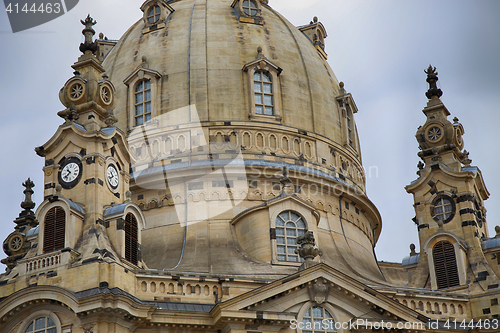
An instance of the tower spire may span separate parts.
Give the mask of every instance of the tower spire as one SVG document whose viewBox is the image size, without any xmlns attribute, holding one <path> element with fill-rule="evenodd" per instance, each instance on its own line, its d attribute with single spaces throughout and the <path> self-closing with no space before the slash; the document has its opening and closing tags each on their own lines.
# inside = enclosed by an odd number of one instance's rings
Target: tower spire
<svg viewBox="0 0 500 333">
<path fill-rule="evenodd" d="M 427 98 L 430 99 L 435 96 L 439 99 L 443 94 L 441 89 L 438 89 L 436 84 L 438 80 L 438 76 L 437 78 L 438 72 L 436 71 L 436 67 L 429 65 L 428 69 L 423 71 L 427 74 L 427 78 L 426 80 L 429 84 L 429 88 L 427 92 L 426 93 Z"/>
<path fill-rule="evenodd" d="M 98 48 L 96 43 L 92 41 L 93 36 L 95 35 L 95 31 L 92 27 L 97 23 L 89 14 L 85 20 L 81 20 L 81 22 L 85 27 L 82 31 L 82 33 L 85 37 L 85 42 L 80 44 L 80 51 L 85 54 L 87 52 L 85 51 L 90 51 L 94 54 L 96 53 L 97 49 Z"/>
</svg>

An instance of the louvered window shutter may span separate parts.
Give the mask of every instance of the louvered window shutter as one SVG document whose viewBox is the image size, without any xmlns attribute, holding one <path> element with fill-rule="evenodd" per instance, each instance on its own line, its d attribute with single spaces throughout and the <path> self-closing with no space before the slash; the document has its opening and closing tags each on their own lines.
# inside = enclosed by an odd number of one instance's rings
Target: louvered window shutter
<svg viewBox="0 0 500 333">
<path fill-rule="evenodd" d="M 125 219 L 125 259 L 136 266 L 138 262 L 138 232 L 137 221 L 134 215 L 128 212 Z"/>
<path fill-rule="evenodd" d="M 455 252 L 453 244 L 447 241 L 441 241 L 436 244 L 433 249 L 433 255 L 437 285 L 439 289 L 451 287 L 460 285 L 458 272 Z"/>
<path fill-rule="evenodd" d="M 65 242 L 65 210 L 61 207 L 52 207 L 47 213 L 45 217 L 44 232 L 44 238 L 43 242 L 44 246 L 43 251 L 46 252 L 58 249 L 64 248 Z"/>
</svg>

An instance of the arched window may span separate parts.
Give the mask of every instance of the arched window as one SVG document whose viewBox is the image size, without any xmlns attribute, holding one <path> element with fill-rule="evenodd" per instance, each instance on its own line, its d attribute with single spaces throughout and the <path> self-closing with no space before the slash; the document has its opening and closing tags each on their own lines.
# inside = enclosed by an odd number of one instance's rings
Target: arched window
<svg viewBox="0 0 500 333">
<path fill-rule="evenodd" d="M 138 262 L 138 228 L 137 221 L 134 215 L 128 212 L 125 219 L 125 259 L 136 266 Z"/>
<path fill-rule="evenodd" d="M 254 89 L 255 109 L 255 113 L 257 114 L 274 115 L 274 103 L 272 82 L 272 78 L 269 72 L 260 70 L 254 73 Z"/>
<path fill-rule="evenodd" d="M 151 98 L 151 81 L 149 79 L 138 82 L 135 88 L 135 120 L 134 122 L 135 126 L 143 125 L 147 121 L 151 120 L 152 113 Z"/>
<path fill-rule="evenodd" d="M 455 251 L 453 244 L 447 241 L 440 241 L 434 246 L 433 251 L 433 256 L 435 271 L 437 285 L 438 289 L 451 287 L 460 285 L 458 272 Z"/>
<path fill-rule="evenodd" d="M 302 320 L 302 333 L 319 333 L 336 332 L 335 326 L 335 322 L 331 314 L 324 308 L 320 306 L 311 306 L 305 313 Z"/>
<path fill-rule="evenodd" d="M 299 262 L 299 256 L 294 252 L 297 247 L 297 237 L 304 235 L 307 229 L 304 219 L 299 215 L 292 211 L 284 211 L 277 216 L 275 225 L 276 229 L 277 257 L 279 261 L 286 261 Z"/>
<path fill-rule="evenodd" d="M 31 322 L 28 327 L 25 331 L 25 333 L 57 333 L 57 329 L 56 324 L 51 318 L 47 317 L 40 317 L 31 321 Z"/>
<path fill-rule="evenodd" d="M 148 9 L 147 17 L 148 23 L 153 24 L 157 22 L 160 18 L 161 10 L 159 6 L 157 5 L 150 7 L 149 11 Z"/>
<path fill-rule="evenodd" d="M 44 224 L 44 228 L 43 251 L 45 252 L 54 250 L 64 248 L 65 242 L 65 212 L 63 208 L 58 206 L 50 209 L 45 216 Z"/>
</svg>

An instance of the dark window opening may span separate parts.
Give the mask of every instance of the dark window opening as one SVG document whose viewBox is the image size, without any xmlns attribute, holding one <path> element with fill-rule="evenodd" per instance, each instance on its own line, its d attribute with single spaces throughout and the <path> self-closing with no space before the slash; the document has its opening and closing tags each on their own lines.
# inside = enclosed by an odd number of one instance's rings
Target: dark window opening
<svg viewBox="0 0 500 333">
<path fill-rule="evenodd" d="M 436 244 L 433 249 L 433 255 L 436 279 L 437 285 L 439 289 L 451 287 L 460 285 L 455 252 L 453 244 L 447 241 L 441 241 Z"/>
<path fill-rule="evenodd" d="M 65 242 L 65 210 L 61 207 L 54 207 L 49 210 L 45 216 L 44 229 L 44 244 L 43 251 L 46 252 L 58 249 L 64 248 Z"/>
</svg>

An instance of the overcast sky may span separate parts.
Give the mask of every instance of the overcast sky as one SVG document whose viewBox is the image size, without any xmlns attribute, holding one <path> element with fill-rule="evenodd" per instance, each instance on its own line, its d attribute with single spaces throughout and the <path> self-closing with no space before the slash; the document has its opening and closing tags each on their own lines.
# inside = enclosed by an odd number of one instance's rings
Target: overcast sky
<svg viewBox="0 0 500 333">
<path fill-rule="evenodd" d="M 383 222 L 382 234 L 376 247 L 378 260 L 398 262 L 409 253 L 409 243 L 419 244 L 416 227 L 410 219 L 415 215 L 412 197 L 403 188 L 416 178 L 418 145 L 415 139 L 416 128 L 426 122 L 422 110 L 428 101 L 424 94 L 427 89 L 425 70 L 430 63 L 438 69 L 440 87 L 444 93 L 441 99 L 452 114 L 450 120 L 456 115 L 465 128 L 464 141 L 473 163 L 481 169 L 491 196 L 486 203 L 490 237 L 500 215 L 500 179 L 497 174 L 499 165 L 500 83 L 500 1 L 492 0 L 461 1 L 409 0 L 365 0 L 361 1 L 307 0 L 269 0 L 269 4 L 297 26 L 309 23 L 315 15 L 325 26 L 328 36 L 325 41 L 328 60 L 338 79 L 344 82 L 346 90 L 353 95 L 359 110 L 355 117 L 360 138 L 364 167 L 373 171 L 367 177 L 368 196 L 380 210 Z M 58 98 L 59 90 L 72 75 L 72 65 L 79 57 L 78 45 L 83 41 L 81 20 L 89 13 L 99 22 L 94 28 L 112 39 L 119 39 L 126 30 L 143 15 L 139 8 L 143 0 L 80 0 L 79 4 L 67 14 L 43 25 L 15 34 L 11 32 L 6 13 L 0 10 L 0 112 L 1 116 L 0 131 L 2 162 L 0 166 L 0 242 L 14 229 L 13 221 L 21 210 L 19 205 L 23 198 L 21 183 L 29 176 L 36 183 L 34 200 L 39 205 L 43 198 L 43 159 L 35 154 L 34 148 L 44 144 L 54 133 L 63 120 L 55 114 L 64 108 Z"/>
</svg>

